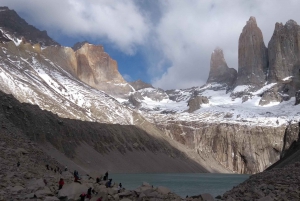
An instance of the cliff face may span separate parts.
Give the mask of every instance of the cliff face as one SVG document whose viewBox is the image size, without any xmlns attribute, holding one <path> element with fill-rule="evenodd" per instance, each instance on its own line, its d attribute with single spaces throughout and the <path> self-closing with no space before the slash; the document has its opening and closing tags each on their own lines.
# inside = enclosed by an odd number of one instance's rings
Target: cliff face
<svg viewBox="0 0 300 201">
<path fill-rule="evenodd" d="M 300 27 L 294 20 L 290 20 L 284 25 L 281 23 L 276 23 L 274 32 L 270 41 L 268 45 L 269 63 L 269 69 L 268 82 L 270 83 L 274 82 L 281 83 L 282 87 L 278 90 L 281 92 L 285 92 L 291 96 L 294 96 L 295 92 L 300 89 Z"/>
<path fill-rule="evenodd" d="M 119 96 L 126 94 L 133 91 L 132 87 L 126 82 L 118 71 L 117 62 L 110 57 L 104 50 L 103 46 L 97 46 L 86 43 L 82 46 L 77 50 L 76 50 L 75 54 L 77 61 L 77 74 L 78 78 L 89 85 L 93 87 L 104 91 L 109 94 Z"/>
<path fill-rule="evenodd" d="M 208 83 L 214 83 L 225 84 L 229 87 L 230 87 L 235 83 L 237 76 L 237 72 L 236 70 L 232 68 L 228 68 L 227 64 L 224 57 L 223 50 L 219 48 L 216 48 L 213 52 L 211 56 L 210 69 L 209 76 L 207 82 Z"/>
<path fill-rule="evenodd" d="M 278 160 L 280 152 L 286 150 L 294 140 L 298 139 L 298 131 L 299 129 L 296 124 L 286 135 L 285 132 L 286 126 L 275 127 L 255 126 L 250 126 L 224 123 L 214 124 L 197 122 L 175 121 L 169 121 L 168 124 L 161 124 L 160 127 L 169 135 L 186 146 L 205 156 L 213 155 L 216 160 L 225 167 L 238 173 L 249 174 L 260 172 Z"/>
<path fill-rule="evenodd" d="M 114 96 L 121 97 L 130 92 L 134 90 L 122 77 L 118 70 L 117 62 L 110 57 L 104 50 L 103 46 L 97 45 L 93 45 L 85 42 L 80 44 L 75 45 L 75 48 L 52 46 L 46 48 L 41 51 L 42 55 L 43 55 L 53 61 L 54 61 L 65 70 L 85 83 L 97 89 L 104 91 L 109 94 Z"/>
<path fill-rule="evenodd" d="M 239 39 L 238 56 L 238 74 L 237 79 L 236 86 L 241 85 L 252 85 L 256 89 L 263 86 L 266 81 L 266 77 L 268 64 L 268 53 L 264 43 L 262 33 L 258 26 L 254 17 L 250 17 L 250 18 L 245 27 L 244 27 Z"/>
</svg>

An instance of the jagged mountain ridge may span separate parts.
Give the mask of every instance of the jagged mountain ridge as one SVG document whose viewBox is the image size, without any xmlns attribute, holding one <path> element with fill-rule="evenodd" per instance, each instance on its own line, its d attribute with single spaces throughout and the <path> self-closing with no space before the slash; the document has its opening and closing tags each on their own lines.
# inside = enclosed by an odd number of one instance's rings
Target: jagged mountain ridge
<svg viewBox="0 0 300 201">
<path fill-rule="evenodd" d="M 144 126 L 159 136 L 162 131 L 171 138 L 176 140 L 194 152 L 207 159 L 211 156 L 228 169 L 241 173 L 252 173 L 261 171 L 279 158 L 283 144 L 289 145 L 290 141 L 282 142 L 285 128 L 288 122 L 295 122 L 299 120 L 298 106 L 294 106 L 295 98 L 290 96 L 282 103 L 277 99 L 268 99 L 269 95 L 273 89 L 280 89 L 282 83 L 272 83 L 253 90 L 252 85 L 239 85 L 233 89 L 228 88 L 227 83 L 213 82 L 201 87 L 195 87 L 188 89 L 165 91 L 161 89 L 155 89 L 146 85 L 137 90 L 119 77 L 116 65 L 104 51 L 102 46 L 95 46 L 84 42 L 74 49 L 57 46 L 47 46 L 41 47 L 16 37 L 9 36 L 15 43 L 3 41 L 1 57 L 1 78 L 3 83 L 2 88 L 5 92 L 14 94 L 20 101 L 26 101 L 58 114 L 63 117 L 73 118 L 108 123 L 131 124 L 139 126 Z M 102 75 L 109 75 L 102 80 L 97 70 L 106 69 Z M 102 89 L 104 92 L 96 90 L 97 86 L 110 86 Z M 261 100 L 270 101 L 262 107 Z M 295 135 L 291 134 L 291 140 L 296 139 Z M 156 130 L 153 125 L 158 126 L 161 131 Z M 105 65 L 91 65 L 98 62 Z M 248 140 L 254 141 L 250 146 Z M 96 53 L 91 55 L 91 49 Z M 120 105 L 117 100 L 125 105 Z M 133 109 L 127 108 L 128 104 Z M 260 136 L 267 138 L 262 140 Z M 260 150 L 257 154 L 254 150 Z M 105 81 L 107 85 L 102 85 Z M 256 165 L 251 165 L 251 161 Z M 276 98 L 277 90 L 274 96 Z"/>
<path fill-rule="evenodd" d="M 50 111 L 60 116 L 60 117 L 111 124 L 134 125 L 137 129 L 141 129 L 140 134 L 145 131 L 155 139 L 163 139 L 167 137 L 154 125 L 150 123 L 136 111 L 121 104 L 113 97 L 107 94 L 111 90 L 116 90 L 120 89 L 119 93 L 122 95 L 134 90 L 134 88 L 126 82 L 118 72 L 116 61 L 112 60 L 107 53 L 105 53 L 102 46 L 83 43 L 75 51 L 71 48 L 56 45 L 46 46 L 42 46 L 38 43 L 34 45 L 24 38 L 22 39 L 14 35 L 9 34 L 1 30 L 1 32 L 4 36 L 0 44 L 0 74 L 1 90 L 16 97 L 19 101 L 37 105 L 42 109 Z M 208 171 L 216 171 L 229 172 L 225 168 L 221 167 L 215 160 L 213 168 L 204 163 L 200 156 L 189 150 L 175 141 L 167 138 L 171 146 L 183 152 L 197 164 L 203 164 Z M 97 150 L 89 145 L 83 145 L 77 154 L 89 152 L 97 155 Z M 92 83 L 102 86 L 105 81 L 110 88 L 105 88 L 108 92 L 100 91 Z M 127 158 L 117 154 L 113 157 L 117 157 L 114 165 Z M 156 167 L 152 167 L 146 171 L 155 171 Z M 100 157 L 104 160 L 110 157 L 105 155 Z M 111 129 L 115 132 L 120 134 L 120 130 Z M 155 155 L 153 152 L 151 156 L 155 160 Z M 85 72 L 79 74 L 80 69 Z M 134 168 L 131 172 L 138 172 Z M 27 136 L 33 133 L 26 132 Z M 141 159 L 140 157 L 136 157 L 135 160 Z M 103 140 L 111 140 L 109 137 Z M 159 154 L 157 157 L 165 157 Z M 168 145 L 161 145 L 162 148 Z M 82 162 L 85 159 L 79 158 Z M 192 165 L 191 162 L 186 165 Z M 139 153 L 133 152 L 134 155 Z M 210 161 L 214 161 L 212 157 Z"/>
<path fill-rule="evenodd" d="M 244 28 L 239 41 L 239 66 L 238 73 L 233 69 L 228 68 L 222 51 L 219 47 L 212 53 L 209 78 L 204 86 L 187 89 L 160 91 L 151 88 L 141 89 L 131 94 L 131 98 L 128 102 L 135 108 L 139 109 L 146 118 L 161 128 L 168 135 L 180 142 L 200 153 L 213 153 L 218 161 L 226 167 L 242 173 L 251 173 L 263 171 L 267 167 L 278 160 L 281 154 L 293 141 L 298 139 L 297 131 L 300 118 L 299 105 L 299 88 L 298 83 L 300 79 L 296 63 L 300 57 L 298 50 L 298 39 L 294 33 L 299 27 L 294 21 L 290 21 L 285 25 L 276 25 L 273 37 L 284 39 L 279 45 L 274 43 L 275 39 L 271 39 L 269 46 L 273 45 L 283 49 L 288 49 L 288 53 L 283 52 L 284 55 L 291 53 L 290 59 L 285 63 L 291 61 L 292 65 L 277 69 L 271 65 L 273 58 L 271 48 L 266 48 L 263 41 L 262 34 L 256 23 L 256 19 L 251 17 Z M 289 140 L 284 142 L 285 130 L 289 124 L 295 125 L 295 130 L 289 133 Z M 280 79 L 272 80 L 272 71 L 281 75 Z M 284 40 L 289 40 L 287 48 Z M 277 64 L 281 62 L 279 55 Z M 294 31 L 290 33 L 287 29 Z M 264 136 L 262 140 L 260 136 Z"/>
<path fill-rule="evenodd" d="M 22 39 L 34 44 L 38 43 L 42 45 L 43 46 L 55 45 L 59 45 L 59 44 L 48 36 L 46 31 L 41 31 L 35 28 L 34 26 L 30 25 L 23 19 L 13 10 L 11 10 L 7 7 L 0 7 L 0 27 L 2 32 L 5 32 L 5 35 L 16 42 L 18 42 L 17 39 Z"/>
</svg>

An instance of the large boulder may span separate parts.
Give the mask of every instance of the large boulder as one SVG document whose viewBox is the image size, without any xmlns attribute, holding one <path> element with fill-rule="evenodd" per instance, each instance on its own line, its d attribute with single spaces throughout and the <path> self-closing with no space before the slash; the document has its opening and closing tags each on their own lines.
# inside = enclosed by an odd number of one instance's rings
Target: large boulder
<svg viewBox="0 0 300 201">
<path fill-rule="evenodd" d="M 197 96 L 193 98 L 192 98 L 188 101 L 188 105 L 189 107 L 188 112 L 192 113 L 193 112 L 199 109 L 200 109 L 202 104 L 206 104 L 210 102 L 209 101 L 207 97 L 203 96 Z"/>
<path fill-rule="evenodd" d="M 247 23 L 244 28 L 239 38 L 238 55 L 238 72 L 236 84 L 235 86 L 244 85 L 250 85 L 254 86 L 254 90 L 261 87 L 265 84 L 268 65 L 268 52 L 266 47 L 264 43 L 263 36 L 261 31 L 257 25 L 255 17 L 251 17 Z"/>
<path fill-rule="evenodd" d="M 210 69 L 209 76 L 207 82 L 208 83 L 214 83 L 225 84 L 230 87 L 235 83 L 237 76 L 237 72 L 235 69 L 231 68 L 228 67 L 224 57 L 223 50 L 219 48 L 216 48 L 213 52 L 211 56 Z"/>
<path fill-rule="evenodd" d="M 267 105 L 273 102 L 274 103 L 278 103 L 279 101 L 279 103 L 283 101 L 283 99 L 280 94 L 271 90 L 272 91 L 267 91 L 263 93 L 262 97 L 259 102 L 260 103 L 258 104 L 262 106 Z"/>
<path fill-rule="evenodd" d="M 38 179 L 34 179 L 36 178 L 32 179 L 29 181 L 28 182 L 26 185 L 26 189 L 31 190 L 36 190 L 41 189 L 45 187 L 45 184 L 42 178 Z"/>
<path fill-rule="evenodd" d="M 160 194 L 166 195 L 170 193 L 171 191 L 169 188 L 161 186 L 159 186 L 158 185 L 157 190 Z"/>
<path fill-rule="evenodd" d="M 91 187 L 90 185 L 86 184 L 85 183 L 81 184 L 74 182 L 75 183 L 65 184 L 62 189 L 58 191 L 58 197 L 61 198 L 67 197 L 69 199 L 78 199 L 81 193 L 86 193 L 89 187 Z"/>
<path fill-rule="evenodd" d="M 54 196 L 53 191 L 52 193 L 48 187 L 44 187 L 44 189 L 39 190 L 35 192 L 35 194 L 37 197 L 38 198 L 45 198 L 47 196 Z"/>
</svg>

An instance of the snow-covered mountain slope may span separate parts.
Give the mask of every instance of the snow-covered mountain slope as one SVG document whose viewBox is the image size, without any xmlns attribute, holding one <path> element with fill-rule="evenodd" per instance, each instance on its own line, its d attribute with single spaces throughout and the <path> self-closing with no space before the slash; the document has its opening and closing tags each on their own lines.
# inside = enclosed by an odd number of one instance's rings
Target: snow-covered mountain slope
<svg viewBox="0 0 300 201">
<path fill-rule="evenodd" d="M 262 106 L 259 104 L 262 98 L 262 94 L 267 91 L 276 86 L 276 83 L 272 83 L 264 86 L 259 90 L 252 92 L 246 91 L 252 86 L 238 86 L 231 92 L 227 92 L 225 88 L 218 84 L 207 84 L 201 87 L 184 90 L 177 90 L 169 91 L 169 94 L 161 90 L 150 88 L 141 89 L 132 94 L 139 103 L 138 108 L 147 119 L 153 122 L 157 122 L 166 123 L 170 120 L 187 121 L 196 121 L 214 123 L 229 123 L 245 125 L 272 126 L 276 127 L 277 126 L 286 125 L 292 122 L 300 121 L 300 105 L 295 105 L 295 96 L 286 101 L 278 102 L 271 102 L 268 104 Z M 189 108 L 188 101 L 196 96 L 207 97 L 208 103 L 201 105 L 199 109 L 191 113 L 187 112 Z M 232 96 L 235 94 L 240 92 L 247 92 L 247 96 L 238 97 Z M 126 100 L 117 99 L 122 102 Z"/>
<path fill-rule="evenodd" d="M 33 46 L 30 44 L 8 42 L 0 45 L 0 82 L 5 84 L 0 84 L 0 89 L 5 92 L 13 94 L 20 101 L 38 105 L 43 109 L 51 111 L 62 117 L 66 117 L 71 118 L 108 123 L 130 124 L 134 124 L 133 119 L 133 111 L 118 103 L 116 100 L 105 93 L 95 89 L 80 81 L 67 72 L 60 66 L 49 60 L 43 53 L 44 49 L 40 50 L 38 46 Z"/>
</svg>

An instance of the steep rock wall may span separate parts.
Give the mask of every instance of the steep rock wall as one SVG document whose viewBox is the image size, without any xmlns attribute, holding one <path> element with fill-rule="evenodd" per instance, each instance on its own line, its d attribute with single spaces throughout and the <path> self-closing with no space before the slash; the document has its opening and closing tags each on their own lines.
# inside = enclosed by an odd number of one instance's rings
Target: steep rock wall
<svg viewBox="0 0 300 201">
<path fill-rule="evenodd" d="M 249 174 L 260 172 L 278 160 L 280 157 L 281 152 L 288 148 L 289 146 L 298 136 L 297 130 L 299 129 L 297 126 L 286 133 L 286 126 L 273 127 L 249 126 L 247 125 L 220 123 L 212 123 L 210 124 L 198 122 L 186 122 L 170 121 L 165 125 L 160 125 L 160 127 L 167 135 L 194 150 L 200 154 L 208 156 L 212 155 L 217 161 L 225 167 L 238 173 Z"/>
<path fill-rule="evenodd" d="M 268 82 L 273 83 L 275 82 L 280 83 L 281 86 L 278 90 L 279 92 L 294 96 L 296 91 L 300 89 L 300 27 L 294 20 L 290 20 L 284 25 L 281 23 L 276 23 L 274 32 L 270 41 L 268 45 L 269 65 L 269 69 Z"/>
</svg>

